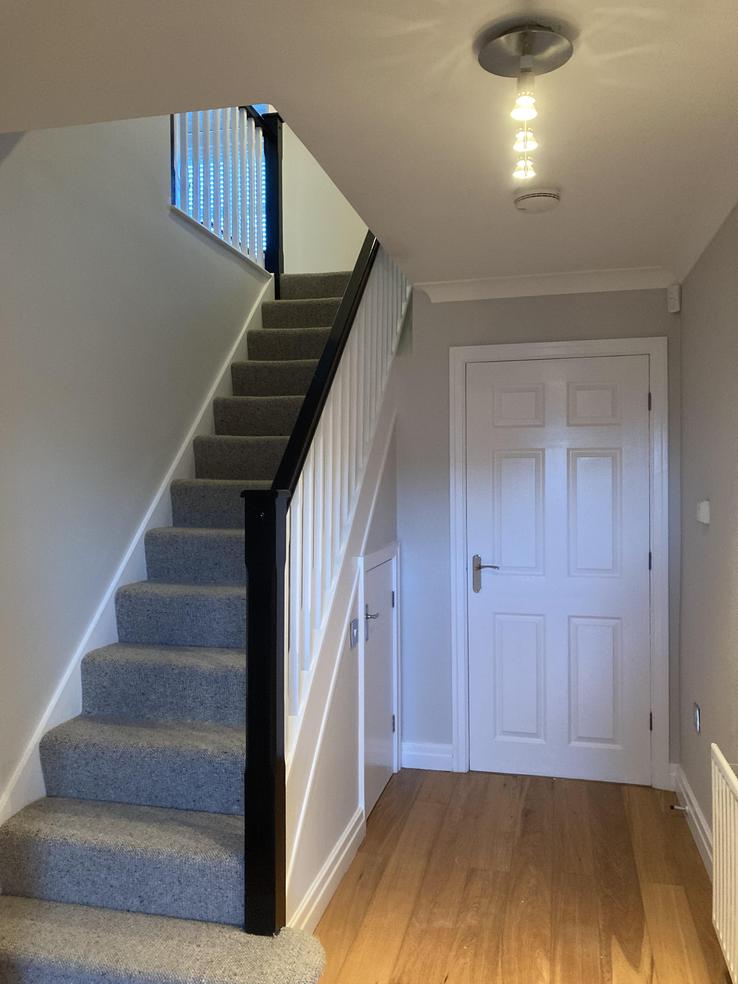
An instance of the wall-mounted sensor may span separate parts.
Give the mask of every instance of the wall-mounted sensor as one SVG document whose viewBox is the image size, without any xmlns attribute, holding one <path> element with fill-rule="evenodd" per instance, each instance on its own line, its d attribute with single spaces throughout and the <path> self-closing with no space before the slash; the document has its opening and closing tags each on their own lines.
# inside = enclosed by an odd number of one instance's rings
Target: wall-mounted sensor
<svg viewBox="0 0 738 984">
<path fill-rule="evenodd" d="M 703 500 L 697 503 L 697 510 L 696 517 L 698 522 L 704 525 L 710 525 L 710 500 Z"/>
</svg>

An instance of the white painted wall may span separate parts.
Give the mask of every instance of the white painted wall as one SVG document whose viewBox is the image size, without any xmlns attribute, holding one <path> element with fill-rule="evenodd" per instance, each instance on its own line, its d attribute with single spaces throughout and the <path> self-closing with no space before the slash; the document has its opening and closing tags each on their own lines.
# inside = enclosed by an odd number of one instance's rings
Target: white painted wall
<svg viewBox="0 0 738 984">
<path fill-rule="evenodd" d="M 403 546 L 402 593 L 402 627 L 403 649 L 402 683 L 403 757 L 407 765 L 450 768 L 450 744 L 452 740 L 450 575 L 449 550 L 449 347 L 459 345 L 667 335 L 669 342 L 671 457 L 670 522 L 670 563 L 673 576 L 670 609 L 672 678 L 671 711 L 672 760 L 678 749 L 679 486 L 679 317 L 667 314 L 665 293 L 661 290 L 568 295 L 432 304 L 420 290 L 414 294 L 413 330 L 398 354 L 398 534 Z"/>
<path fill-rule="evenodd" d="M 169 212 L 169 118 L 160 118 L 0 136 L 0 457 L 0 814 L 9 781 L 115 575 L 122 558 L 253 308 L 269 279 Z M 79 703 L 79 689 L 72 680 L 65 694 L 67 717 Z M 115 637 L 110 618 L 95 639 L 96 645 Z"/>
<path fill-rule="evenodd" d="M 353 269 L 368 228 L 344 196 L 289 126 L 283 126 L 283 232 L 284 268 L 286 273 L 327 272 Z"/>
<path fill-rule="evenodd" d="M 734 210 L 688 276 L 683 287 L 682 334 L 682 492 L 683 500 L 682 545 L 683 549 L 681 647 L 681 764 L 696 801 L 709 822 L 711 815 L 710 774 L 710 743 L 715 740 L 731 763 L 738 762 L 738 712 L 735 705 L 738 692 L 738 276 L 738 209 Z M 698 500 L 711 500 L 711 525 L 701 526 L 695 518 Z M 693 725 L 693 702 L 701 706 L 703 731 L 698 736 Z"/>
</svg>

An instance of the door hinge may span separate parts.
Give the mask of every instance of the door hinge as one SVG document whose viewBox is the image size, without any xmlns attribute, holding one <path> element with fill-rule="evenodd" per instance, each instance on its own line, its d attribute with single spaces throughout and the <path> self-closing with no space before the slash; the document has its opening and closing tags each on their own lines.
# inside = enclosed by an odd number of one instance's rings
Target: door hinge
<svg viewBox="0 0 738 984">
<path fill-rule="evenodd" d="M 392 608 L 395 608 L 395 592 L 396 591 L 392 590 L 391 595 Z"/>
<path fill-rule="evenodd" d="M 396 717 L 394 713 L 392 716 L 392 733 L 394 734 L 396 731 Z"/>
<path fill-rule="evenodd" d="M 649 717 L 649 729 L 652 733 L 653 729 L 653 712 L 650 712 Z"/>
<path fill-rule="evenodd" d="M 652 553 L 653 552 L 649 551 L 648 558 L 648 566 L 649 570 L 652 570 Z"/>
<path fill-rule="evenodd" d="M 648 410 L 651 411 L 652 409 L 652 395 L 650 391 L 648 394 Z"/>
</svg>

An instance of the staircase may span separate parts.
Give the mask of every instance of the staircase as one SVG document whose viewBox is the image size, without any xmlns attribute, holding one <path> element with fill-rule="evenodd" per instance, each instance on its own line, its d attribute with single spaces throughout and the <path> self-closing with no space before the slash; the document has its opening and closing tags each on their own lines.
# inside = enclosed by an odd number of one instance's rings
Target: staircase
<svg viewBox="0 0 738 984">
<path fill-rule="evenodd" d="M 242 489 L 269 487 L 326 341 L 350 274 L 283 275 L 281 299 L 262 305 L 262 328 L 249 333 L 249 361 L 232 365 L 233 395 L 214 402 L 215 436 L 194 439 L 196 478 L 171 484 L 173 527 L 148 531 L 146 538 L 147 581 L 121 587 L 116 599 L 119 642 L 87 654 L 82 664 L 83 714 L 46 734 L 40 748 L 48 797 L 25 808 L 0 829 L 0 981 L 9 984 L 311 984 L 322 973 L 322 951 L 314 938 L 286 928 L 276 939 L 248 936 L 241 929 L 244 919 L 245 617 L 246 601 Z"/>
</svg>

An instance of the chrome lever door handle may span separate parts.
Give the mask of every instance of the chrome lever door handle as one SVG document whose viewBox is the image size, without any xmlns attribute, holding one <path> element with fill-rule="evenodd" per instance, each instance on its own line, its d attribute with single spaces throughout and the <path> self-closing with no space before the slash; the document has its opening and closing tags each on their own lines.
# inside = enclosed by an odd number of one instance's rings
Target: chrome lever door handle
<svg viewBox="0 0 738 984">
<path fill-rule="evenodd" d="M 482 570 L 487 569 L 500 570 L 499 565 L 489 564 L 482 564 L 481 555 L 475 554 L 472 559 L 472 585 L 474 593 L 479 593 L 482 587 L 481 572 Z"/>
<path fill-rule="evenodd" d="M 369 642 L 369 623 L 373 620 L 377 620 L 380 616 L 380 612 L 372 613 L 369 612 L 369 608 L 368 604 L 365 608 L 365 641 Z"/>
</svg>

